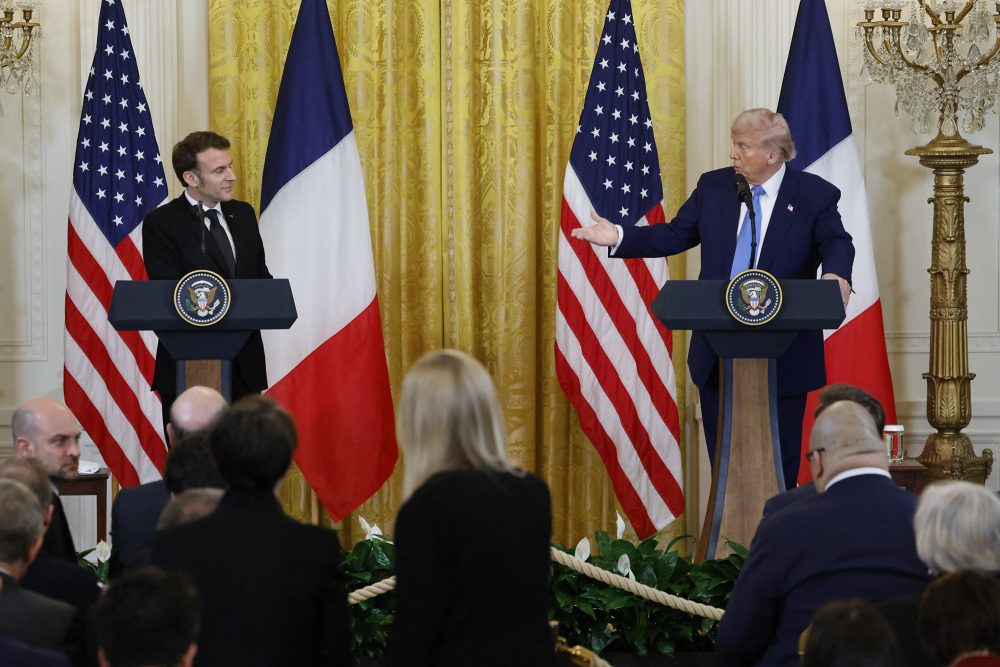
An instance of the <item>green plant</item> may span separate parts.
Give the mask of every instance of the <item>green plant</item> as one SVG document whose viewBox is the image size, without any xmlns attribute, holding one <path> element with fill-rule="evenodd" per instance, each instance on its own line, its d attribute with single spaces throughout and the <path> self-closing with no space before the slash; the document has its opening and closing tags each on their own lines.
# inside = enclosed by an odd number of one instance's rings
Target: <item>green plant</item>
<svg viewBox="0 0 1000 667">
<path fill-rule="evenodd" d="M 103 584 L 107 584 L 109 577 L 109 560 L 111 552 L 111 547 L 104 540 L 98 542 L 97 546 L 77 553 L 77 564 L 82 567 L 91 571 L 98 579 Z M 93 560 L 87 557 L 93 555 Z"/>
<path fill-rule="evenodd" d="M 391 591 L 351 606 L 352 638 L 352 650 L 355 657 L 378 657 L 383 654 L 388 642 L 388 632 L 393 620 L 395 593 Z M 374 537 L 357 543 L 344 559 L 343 565 L 348 591 L 354 591 L 394 575 L 394 549 L 393 544 L 378 537 Z"/>
<path fill-rule="evenodd" d="M 712 650 L 717 622 L 663 606 L 594 580 L 554 563 L 551 578 L 552 597 L 549 617 L 559 623 L 560 634 L 571 644 L 580 644 L 599 652 L 607 650 L 644 654 L 653 653 L 672 655 L 677 651 Z M 612 539 L 605 531 L 594 534 L 598 552 L 587 561 L 603 569 L 621 574 L 619 563 L 625 555 L 628 568 L 638 582 L 675 595 L 716 607 L 724 607 L 747 554 L 746 548 L 727 541 L 734 554 L 724 559 L 694 564 L 689 557 L 681 556 L 673 547 L 685 537 L 676 538 L 661 550 L 653 537 L 636 544 L 620 539 Z M 564 546 L 556 545 L 563 552 L 574 553 Z"/>
</svg>

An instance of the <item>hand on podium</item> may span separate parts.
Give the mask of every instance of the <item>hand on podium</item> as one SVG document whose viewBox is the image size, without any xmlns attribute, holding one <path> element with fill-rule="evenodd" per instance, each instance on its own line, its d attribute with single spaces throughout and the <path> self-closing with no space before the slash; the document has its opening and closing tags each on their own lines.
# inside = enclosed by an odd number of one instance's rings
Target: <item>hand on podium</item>
<svg viewBox="0 0 1000 667">
<path fill-rule="evenodd" d="M 573 238 L 581 239 L 597 245 L 611 247 L 619 244 L 619 233 L 617 227 L 606 219 L 600 216 L 592 209 L 591 218 L 596 223 L 588 227 L 582 227 L 572 230 L 571 234 Z"/>
<path fill-rule="evenodd" d="M 837 280 L 839 284 L 842 299 L 845 310 L 846 310 L 850 297 L 851 291 L 851 285 L 844 279 L 832 273 L 826 273 L 821 276 L 822 279 Z"/>
</svg>

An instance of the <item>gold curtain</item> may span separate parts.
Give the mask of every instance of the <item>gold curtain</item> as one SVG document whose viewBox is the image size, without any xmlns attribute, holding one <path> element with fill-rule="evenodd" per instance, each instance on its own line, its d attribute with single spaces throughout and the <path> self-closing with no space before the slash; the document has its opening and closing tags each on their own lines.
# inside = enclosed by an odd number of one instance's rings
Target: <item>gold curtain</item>
<svg viewBox="0 0 1000 667">
<path fill-rule="evenodd" d="M 556 305 L 556 248 L 563 178 L 607 5 L 607 0 L 345 0 L 329 3 L 365 176 L 386 353 L 395 397 L 405 370 L 428 349 L 457 347 L 481 359 L 494 376 L 504 406 L 513 460 L 547 480 L 553 497 L 554 539 L 570 544 L 600 528 L 614 531 L 614 501 L 602 463 L 583 434 L 555 378 L 553 346 Z M 271 117 L 299 0 L 210 0 L 210 128 L 231 138 L 238 176 L 237 196 L 257 205 Z M 635 0 L 634 9 L 669 212 L 684 199 L 683 0 Z M 399 465 L 393 477 L 357 513 L 391 533 L 393 519 L 401 501 Z M 294 516 L 310 519 L 310 493 L 297 470 L 285 485 L 282 504 Z M 362 538 L 356 520 L 346 520 L 341 528 L 347 544 Z M 672 276 L 683 276 L 683 261 L 671 261 Z M 682 353 L 674 360 L 678 378 L 685 377 Z M 670 527 L 669 534 L 685 533 L 684 519 Z M 683 351 L 683 339 L 675 333 L 675 347 Z"/>
</svg>

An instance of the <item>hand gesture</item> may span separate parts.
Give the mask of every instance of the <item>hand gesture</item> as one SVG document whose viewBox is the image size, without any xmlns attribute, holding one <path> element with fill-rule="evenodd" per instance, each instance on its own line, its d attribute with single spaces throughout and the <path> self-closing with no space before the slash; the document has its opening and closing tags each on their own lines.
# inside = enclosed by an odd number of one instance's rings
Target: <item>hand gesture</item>
<svg viewBox="0 0 1000 667">
<path fill-rule="evenodd" d="M 598 215 L 595 211 L 591 211 L 591 217 L 595 224 L 590 226 L 577 228 L 572 230 L 571 234 L 573 238 L 581 239 L 597 245 L 611 247 L 617 245 L 619 241 L 619 235 L 617 227 L 606 219 Z"/>
</svg>

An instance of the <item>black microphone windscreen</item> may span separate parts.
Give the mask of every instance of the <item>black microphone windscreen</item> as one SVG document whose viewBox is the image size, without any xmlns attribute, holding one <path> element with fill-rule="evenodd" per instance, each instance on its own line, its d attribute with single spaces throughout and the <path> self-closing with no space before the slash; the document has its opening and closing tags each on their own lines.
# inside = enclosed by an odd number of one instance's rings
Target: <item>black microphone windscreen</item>
<svg viewBox="0 0 1000 667">
<path fill-rule="evenodd" d="M 752 201 L 752 193 L 746 177 L 739 173 L 735 173 L 733 178 L 734 184 L 737 190 L 739 199 L 749 206 Z"/>
</svg>

